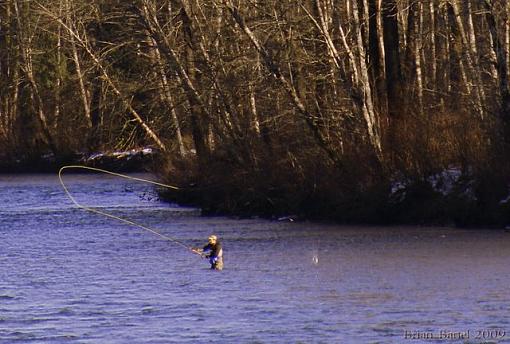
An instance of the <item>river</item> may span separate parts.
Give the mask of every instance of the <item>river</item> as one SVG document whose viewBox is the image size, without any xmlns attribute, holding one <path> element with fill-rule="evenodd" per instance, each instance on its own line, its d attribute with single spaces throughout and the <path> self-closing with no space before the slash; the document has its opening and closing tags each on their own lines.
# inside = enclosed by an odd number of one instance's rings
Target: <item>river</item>
<svg viewBox="0 0 510 344">
<path fill-rule="evenodd" d="M 199 210 L 161 203 L 150 185 L 109 176 L 93 174 L 68 174 L 64 179 L 78 202 L 140 223 L 191 246 L 203 246 L 209 234 L 217 234 L 223 242 L 226 268 L 221 272 L 209 270 L 207 261 L 178 245 L 142 229 L 77 208 L 66 196 L 55 175 L 0 175 L 0 343 L 352 343 L 457 343 L 510 343 L 510 233 L 498 230 L 465 230 L 448 228 L 336 226 L 303 222 L 291 222 L 200 216 Z"/>
</svg>

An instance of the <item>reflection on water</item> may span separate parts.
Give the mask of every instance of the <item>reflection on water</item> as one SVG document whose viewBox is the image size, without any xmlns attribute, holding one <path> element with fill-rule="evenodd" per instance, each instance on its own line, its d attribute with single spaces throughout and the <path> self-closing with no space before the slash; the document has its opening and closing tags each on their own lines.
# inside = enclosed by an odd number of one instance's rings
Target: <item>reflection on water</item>
<svg viewBox="0 0 510 344">
<path fill-rule="evenodd" d="M 510 234 L 505 232 L 430 228 L 373 228 L 278 222 L 200 217 L 198 211 L 160 203 L 150 186 L 113 177 L 94 175 L 69 175 L 66 180 L 78 201 L 131 219 L 191 245 L 202 245 L 210 233 L 217 233 L 224 241 L 226 266 L 223 272 L 209 271 L 207 263 L 179 246 L 136 228 L 77 209 L 65 197 L 55 176 L 0 176 L 0 343 L 201 343 L 206 342 L 253 343 L 403 343 L 406 332 L 470 331 L 470 343 L 484 342 L 474 338 L 477 330 L 498 329 L 509 331 L 510 279 L 508 272 Z M 437 338 L 411 342 L 445 343 Z M 510 334 L 491 342 L 510 342 Z"/>
</svg>

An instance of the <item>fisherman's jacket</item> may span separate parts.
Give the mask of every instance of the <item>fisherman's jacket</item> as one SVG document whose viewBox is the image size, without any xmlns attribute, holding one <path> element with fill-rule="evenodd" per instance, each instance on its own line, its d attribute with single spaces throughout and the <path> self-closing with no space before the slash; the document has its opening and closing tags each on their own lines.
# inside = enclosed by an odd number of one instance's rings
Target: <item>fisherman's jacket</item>
<svg viewBox="0 0 510 344">
<path fill-rule="evenodd" d="M 218 261 L 222 260 L 222 246 L 220 242 L 219 241 L 215 243 L 217 244 L 208 244 L 203 247 L 203 251 L 206 252 L 206 251 L 210 251 L 209 255 L 208 256 L 212 267 L 214 268 L 214 267 Z"/>
</svg>

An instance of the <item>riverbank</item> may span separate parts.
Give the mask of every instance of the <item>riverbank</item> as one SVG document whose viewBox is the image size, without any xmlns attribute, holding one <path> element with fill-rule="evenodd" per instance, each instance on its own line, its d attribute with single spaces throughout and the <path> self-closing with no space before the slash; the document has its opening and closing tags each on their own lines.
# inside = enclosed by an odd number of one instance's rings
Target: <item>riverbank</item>
<svg viewBox="0 0 510 344">
<path fill-rule="evenodd" d="M 4 174 L 11 173 L 56 173 L 62 166 L 69 165 L 82 165 L 104 169 L 116 172 L 145 172 L 152 169 L 155 161 L 159 159 L 159 152 L 152 148 L 145 147 L 122 151 L 113 151 L 89 153 L 75 153 L 56 157 L 54 154 L 36 155 L 38 156 L 23 155 L 15 157 L 2 157 L 0 165 L 0 173 Z"/>
<path fill-rule="evenodd" d="M 304 167 L 300 170 L 270 166 L 263 166 L 249 173 L 231 166 L 226 172 L 223 161 L 210 162 L 207 174 L 189 159 L 164 163 L 158 151 L 151 148 L 139 148 L 126 151 L 117 151 L 88 154 L 76 154 L 58 159 L 51 155 L 30 159 L 26 157 L 11 161 L 5 160 L 0 165 L 0 173 L 56 173 L 61 166 L 74 164 L 100 168 L 121 173 L 155 171 L 159 178 L 170 184 L 180 186 L 180 191 L 161 190 L 161 198 L 169 202 L 200 207 L 203 214 L 212 216 L 224 215 L 248 218 L 255 216 L 290 221 L 304 219 L 350 224 L 391 225 L 397 224 L 508 228 L 510 224 L 510 182 L 507 176 L 489 171 L 482 172 L 459 168 L 454 166 L 423 176 L 395 174 L 390 177 L 383 176 L 369 182 L 359 170 L 345 171 L 328 169 L 320 165 Z"/>
<path fill-rule="evenodd" d="M 510 226 L 510 181 L 505 174 L 492 171 L 475 171 L 471 169 L 462 169 L 454 166 L 423 176 L 396 174 L 389 177 L 381 177 L 368 183 L 358 170 L 349 174 L 338 170 L 328 170 L 262 169 L 249 173 L 232 168 L 221 173 L 217 169 L 219 164 L 212 164 L 207 174 L 202 173 L 194 166 L 181 163 L 173 166 L 165 173 L 166 181 L 183 186 L 181 190 L 176 191 L 168 190 L 161 196 L 168 201 L 201 207 L 205 215 L 234 215 L 242 217 L 259 216 L 276 219 L 307 219 L 348 224 L 392 225 L 396 224 L 417 225 L 433 225 L 467 227 L 485 227 L 504 228 Z"/>
</svg>

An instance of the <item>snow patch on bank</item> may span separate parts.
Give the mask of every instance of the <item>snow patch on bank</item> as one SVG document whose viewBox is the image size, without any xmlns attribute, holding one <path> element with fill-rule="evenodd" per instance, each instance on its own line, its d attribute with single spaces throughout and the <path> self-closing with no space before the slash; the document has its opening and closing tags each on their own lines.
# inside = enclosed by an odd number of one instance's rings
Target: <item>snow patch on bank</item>
<svg viewBox="0 0 510 344">
<path fill-rule="evenodd" d="M 88 156 L 84 156 L 83 161 L 86 162 L 92 162 L 101 159 L 107 158 L 124 159 L 129 160 L 136 157 L 154 155 L 156 151 L 152 148 L 148 147 L 142 148 L 137 148 L 125 151 L 101 152 L 94 153 Z"/>
<path fill-rule="evenodd" d="M 471 200 L 476 200 L 474 189 L 475 180 L 464 174 L 460 167 L 453 166 L 426 177 L 424 181 L 431 187 L 433 191 L 438 193 L 445 197 L 457 193 L 457 195 L 461 195 Z M 390 187 L 390 198 L 398 202 L 403 201 L 406 197 L 408 191 L 413 185 L 417 181 L 401 175 L 394 178 Z"/>
<path fill-rule="evenodd" d="M 431 185 L 434 190 L 435 191 L 440 193 L 444 196 L 451 194 L 455 187 L 458 183 L 462 176 L 462 172 L 460 168 L 455 167 L 451 167 L 438 173 L 430 176 L 427 178 L 427 182 Z"/>
</svg>

